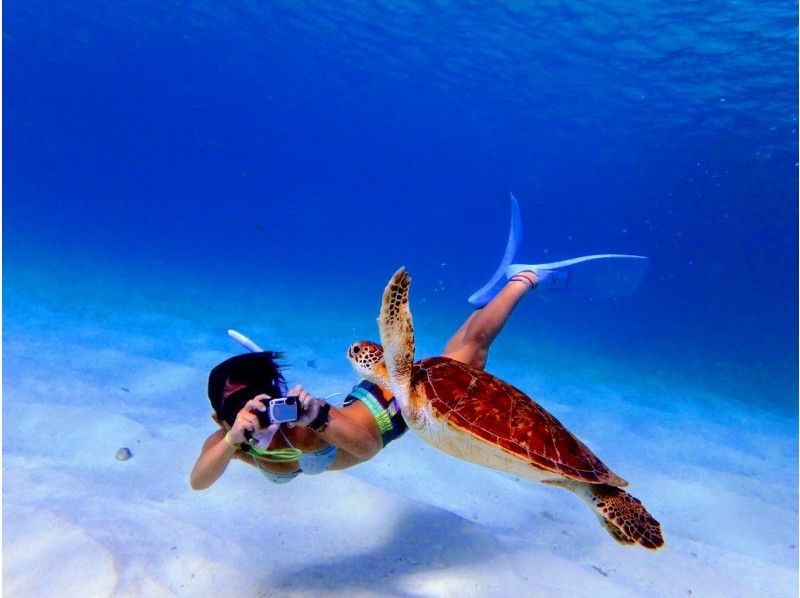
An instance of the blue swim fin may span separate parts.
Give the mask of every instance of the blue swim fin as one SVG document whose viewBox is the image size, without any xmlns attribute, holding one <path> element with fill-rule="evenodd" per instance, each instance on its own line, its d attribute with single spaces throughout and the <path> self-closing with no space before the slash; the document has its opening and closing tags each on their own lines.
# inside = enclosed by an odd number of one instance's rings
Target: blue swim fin
<svg viewBox="0 0 800 598">
<path fill-rule="evenodd" d="M 511 206 L 511 216 L 510 229 L 505 253 L 495 273 L 492 277 L 482 288 L 471 295 L 468 299 L 469 303 L 479 308 L 484 306 L 506 285 L 506 270 L 511 264 L 522 238 L 522 227 L 518 202 L 512 193 L 510 194 Z"/>
<path fill-rule="evenodd" d="M 545 264 L 513 264 L 508 266 L 505 273 L 508 278 L 522 271 L 533 271 L 539 279 L 536 290 L 556 290 L 596 297 L 618 297 L 632 294 L 640 284 L 648 269 L 649 259 L 643 256 L 620 254 L 603 254 L 579 257 Z"/>
</svg>

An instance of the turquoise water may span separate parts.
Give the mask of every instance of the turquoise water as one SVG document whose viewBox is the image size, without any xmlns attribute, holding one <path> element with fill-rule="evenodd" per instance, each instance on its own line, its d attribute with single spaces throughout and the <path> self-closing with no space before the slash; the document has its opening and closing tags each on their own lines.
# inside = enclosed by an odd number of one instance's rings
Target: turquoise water
<svg viewBox="0 0 800 598">
<path fill-rule="evenodd" d="M 520 199 L 526 234 L 519 258 L 532 263 L 607 251 L 649 255 L 653 266 L 638 297 L 617 305 L 558 304 L 536 307 L 537 330 L 561 336 L 575 346 L 608 353 L 641 369 L 661 369 L 700 386 L 785 410 L 795 410 L 797 352 L 796 9 L 793 3 L 537 3 L 336 3 L 197 3 L 190 6 L 144 2 L 60 4 L 12 2 L 6 5 L 4 30 L 5 70 L 5 289 L 14 293 L 14 266 L 34 262 L 63 270 L 67 259 L 88 275 L 102 267 L 172 270 L 202 281 L 210 294 L 241 285 L 263 294 L 280 288 L 302 307 L 307 297 L 334 291 L 352 302 L 375 290 L 400 263 L 409 267 L 432 312 L 458 320 L 466 313 L 463 299 L 482 284 L 503 252 L 510 190 Z M 134 281 L 134 285 L 159 287 L 164 278 Z"/>
<path fill-rule="evenodd" d="M 14 595 L 51 595 L 53 586 L 86 595 L 280 595 L 548 595 L 797 595 L 798 142 L 797 5 L 785 2 L 334 2 L 12 2 L 4 4 L 3 45 L 3 435 L 4 583 Z M 203 440 L 214 430 L 205 396 L 207 370 L 237 350 L 224 330 L 238 328 L 267 348 L 286 352 L 287 377 L 321 396 L 348 390 L 357 379 L 343 356 L 350 341 L 373 339 L 382 288 L 399 265 L 409 269 L 418 356 L 436 354 L 472 309 L 465 300 L 490 277 L 504 251 L 509 222 L 509 191 L 519 199 L 524 233 L 517 261 L 537 263 L 606 252 L 649 255 L 650 270 L 635 295 L 609 300 L 537 292 L 525 298 L 492 348 L 488 369 L 529 393 L 617 469 L 663 525 L 668 548 L 656 555 L 620 550 L 584 509 L 557 491 L 450 459 L 407 434 L 365 465 L 273 488 L 245 467 L 233 468 L 206 493 L 191 492 L 185 483 Z M 282 559 L 265 559 L 242 521 L 253 522 Z M 293 507 L 269 513 L 253 493 Z M 133 451 L 128 462 L 113 459 L 120 446 Z"/>
</svg>

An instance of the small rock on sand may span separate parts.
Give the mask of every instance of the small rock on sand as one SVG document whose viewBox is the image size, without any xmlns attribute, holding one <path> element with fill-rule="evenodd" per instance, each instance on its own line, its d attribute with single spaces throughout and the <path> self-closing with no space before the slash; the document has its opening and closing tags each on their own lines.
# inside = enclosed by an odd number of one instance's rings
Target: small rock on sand
<svg viewBox="0 0 800 598">
<path fill-rule="evenodd" d="M 129 448 L 121 448 L 117 451 L 115 456 L 117 460 L 124 461 L 129 459 L 133 456 Z"/>
</svg>

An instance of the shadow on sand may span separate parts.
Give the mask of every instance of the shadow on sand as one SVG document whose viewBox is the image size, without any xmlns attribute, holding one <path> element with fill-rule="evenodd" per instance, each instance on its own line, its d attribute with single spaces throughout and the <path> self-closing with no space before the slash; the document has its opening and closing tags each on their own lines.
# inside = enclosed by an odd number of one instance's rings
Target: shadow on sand
<svg viewBox="0 0 800 598">
<path fill-rule="evenodd" d="M 413 595 L 397 583 L 407 574 L 423 575 L 427 572 L 434 572 L 492 559 L 508 549 L 480 525 L 434 507 L 425 506 L 405 514 L 393 530 L 375 530 L 375 535 L 388 537 L 385 542 L 366 552 L 338 554 L 325 562 L 315 562 L 295 568 L 275 569 L 273 578 L 277 583 L 263 589 L 265 595 L 282 595 L 293 592 L 313 594 L 321 592 L 336 593 L 360 592 L 384 595 Z M 353 532 L 342 530 L 343 536 Z"/>
</svg>

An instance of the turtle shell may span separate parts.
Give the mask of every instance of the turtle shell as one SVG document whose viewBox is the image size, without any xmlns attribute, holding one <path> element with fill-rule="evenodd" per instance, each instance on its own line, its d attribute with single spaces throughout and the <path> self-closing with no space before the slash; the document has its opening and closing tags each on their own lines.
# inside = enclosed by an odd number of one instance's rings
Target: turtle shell
<svg viewBox="0 0 800 598">
<path fill-rule="evenodd" d="M 431 405 L 433 416 L 448 425 L 465 430 L 484 442 L 493 444 L 540 469 L 583 482 L 624 486 L 628 483 L 612 472 L 590 449 L 571 433 L 556 418 L 518 389 L 494 376 L 447 357 L 433 357 L 415 363 L 412 371 L 411 386 L 416 392 L 424 392 Z"/>
</svg>

